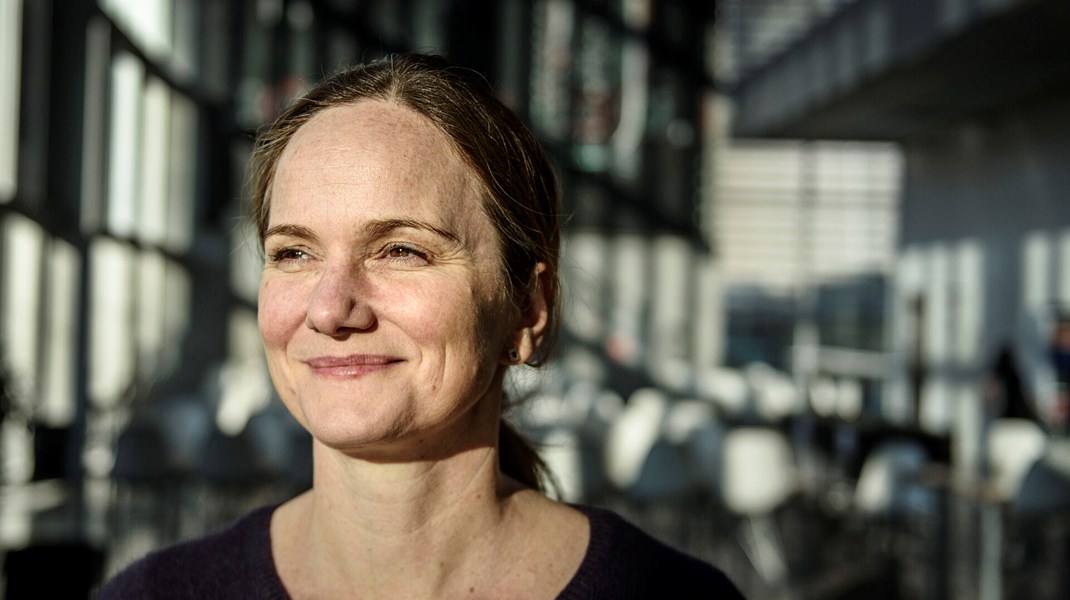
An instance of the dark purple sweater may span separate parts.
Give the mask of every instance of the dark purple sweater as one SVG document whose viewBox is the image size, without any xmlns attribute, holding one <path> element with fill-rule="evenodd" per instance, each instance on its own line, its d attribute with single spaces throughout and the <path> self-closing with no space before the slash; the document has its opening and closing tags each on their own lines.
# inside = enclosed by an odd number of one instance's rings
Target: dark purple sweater
<svg viewBox="0 0 1070 600">
<path fill-rule="evenodd" d="M 268 506 L 257 509 L 224 529 L 210 535 L 157 551 L 136 562 L 107 583 L 99 591 L 98 600 L 153 598 L 180 600 L 243 599 L 288 600 L 289 596 L 277 574 L 271 553 L 269 524 L 274 507 Z M 589 518 L 591 529 L 589 546 L 577 572 L 557 598 L 566 600 L 668 598 L 741 599 L 742 595 L 720 570 L 661 543 L 610 511 L 593 507 L 577 506 Z"/>
</svg>

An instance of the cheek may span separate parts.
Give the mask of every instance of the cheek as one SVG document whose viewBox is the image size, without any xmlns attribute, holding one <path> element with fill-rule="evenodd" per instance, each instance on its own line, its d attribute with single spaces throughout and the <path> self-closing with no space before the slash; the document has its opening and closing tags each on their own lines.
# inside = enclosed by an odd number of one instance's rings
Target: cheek
<svg viewBox="0 0 1070 600">
<path fill-rule="evenodd" d="M 268 279 L 262 282 L 258 298 L 258 322 L 261 335 L 265 344 L 268 348 L 284 346 L 297 326 L 303 324 L 307 302 L 299 288 L 273 279 Z"/>
<path fill-rule="evenodd" d="M 408 289 L 402 294 L 397 294 L 388 302 L 376 302 L 377 314 L 380 319 L 397 324 L 413 342 L 428 349 L 454 343 L 464 338 L 465 323 L 470 319 L 471 310 L 465 310 L 465 302 L 455 293 L 440 287 L 429 289 Z"/>
<path fill-rule="evenodd" d="M 411 340 L 426 351 L 436 354 L 443 352 L 449 355 L 460 353 L 470 353 L 470 347 L 481 345 L 482 319 L 483 308 L 474 296 L 470 287 L 463 281 L 438 279 L 408 287 L 402 292 L 396 289 L 390 289 L 390 302 L 377 302 L 379 316 L 400 326 Z"/>
</svg>

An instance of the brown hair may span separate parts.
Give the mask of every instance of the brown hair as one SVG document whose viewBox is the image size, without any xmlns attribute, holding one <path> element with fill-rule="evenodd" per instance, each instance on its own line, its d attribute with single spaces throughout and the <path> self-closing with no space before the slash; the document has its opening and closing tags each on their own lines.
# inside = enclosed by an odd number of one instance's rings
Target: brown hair
<svg viewBox="0 0 1070 600">
<path fill-rule="evenodd" d="M 515 114 L 497 98 L 485 80 L 473 72 L 453 65 L 442 57 L 418 54 L 399 54 L 343 71 L 323 80 L 259 133 L 251 159 L 252 213 L 262 247 L 267 227 L 274 175 L 283 150 L 299 128 L 324 109 L 370 99 L 391 101 L 425 116 L 447 135 L 485 190 L 483 207 L 498 233 L 505 280 L 511 297 L 520 304 L 541 291 L 548 299 L 548 320 L 544 336 L 528 364 L 540 366 L 551 354 L 558 333 L 560 311 L 558 265 L 560 243 L 559 200 L 556 178 L 550 161 L 532 133 Z M 503 419 L 499 425 L 499 458 L 501 471 L 526 485 L 543 490 L 542 480 L 550 474 L 531 445 Z M 540 278 L 535 268 L 540 261 L 547 268 Z"/>
</svg>

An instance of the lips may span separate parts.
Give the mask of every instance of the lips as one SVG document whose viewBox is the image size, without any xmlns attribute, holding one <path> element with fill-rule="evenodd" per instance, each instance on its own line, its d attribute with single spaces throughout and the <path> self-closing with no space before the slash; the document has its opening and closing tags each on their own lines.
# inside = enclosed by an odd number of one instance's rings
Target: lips
<svg viewBox="0 0 1070 600">
<path fill-rule="evenodd" d="M 315 374 L 323 376 L 349 378 L 358 377 L 379 371 L 401 362 L 401 359 L 395 357 L 379 355 L 354 354 L 343 356 L 322 356 L 309 359 L 305 362 Z"/>
</svg>

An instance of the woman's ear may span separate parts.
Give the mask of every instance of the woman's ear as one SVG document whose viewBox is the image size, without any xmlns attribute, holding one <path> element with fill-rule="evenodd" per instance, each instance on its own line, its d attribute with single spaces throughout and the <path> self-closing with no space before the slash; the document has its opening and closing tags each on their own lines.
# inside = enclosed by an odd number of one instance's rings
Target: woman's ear
<svg viewBox="0 0 1070 600">
<path fill-rule="evenodd" d="M 534 284 L 528 293 L 528 297 L 522 299 L 522 310 L 512 337 L 512 347 L 507 350 L 504 361 L 507 364 L 518 364 L 526 362 L 533 357 L 541 344 L 549 321 L 549 312 L 550 300 L 553 290 L 549 272 L 545 263 L 539 261 L 534 268 Z"/>
</svg>

